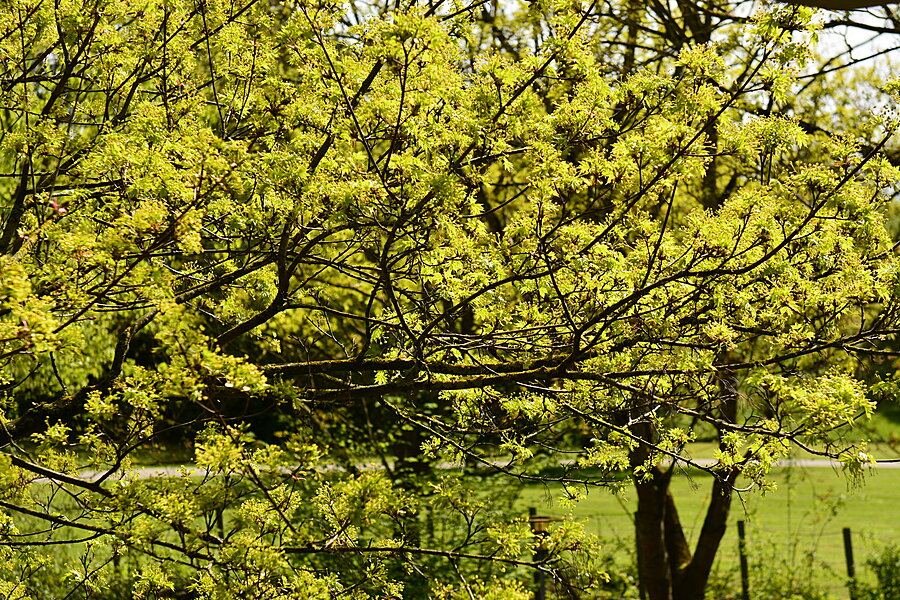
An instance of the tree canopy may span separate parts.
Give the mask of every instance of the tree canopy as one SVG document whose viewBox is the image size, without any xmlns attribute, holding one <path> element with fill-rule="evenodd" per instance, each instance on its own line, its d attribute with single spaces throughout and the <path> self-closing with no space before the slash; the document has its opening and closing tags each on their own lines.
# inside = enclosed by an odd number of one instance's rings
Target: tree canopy
<svg viewBox="0 0 900 600">
<path fill-rule="evenodd" d="M 804 0 L 795 4 L 798 4 L 832 10 L 854 10 L 879 6 L 884 6 L 888 3 L 868 0 Z"/>
<path fill-rule="evenodd" d="M 0 590 L 13 599 L 66 596 L 237 598 L 527 598 L 532 568 L 548 574 L 560 589 L 588 597 L 603 579 L 595 540 L 570 519 L 536 537 L 504 488 L 531 481 L 561 483 L 572 501 L 593 486 L 635 485 L 641 575 L 650 599 L 702 598 L 739 475 L 749 488 L 767 488 L 767 471 L 793 447 L 840 460 L 855 478 L 872 459 L 847 431 L 895 386 L 875 373 L 871 357 L 890 357 L 900 314 L 893 202 L 900 172 L 893 144 L 897 82 L 874 83 L 813 50 L 823 22 L 810 7 L 770 5 L 750 14 L 740 3 L 530 2 L 293 2 L 13 0 L 0 14 L 0 380 L 1 384 Z M 668 483 L 697 438 L 716 441 L 715 491 L 695 549 L 688 546 Z M 139 467 L 159 448 L 187 448 L 194 470 L 153 474 Z M 860 115 L 855 94 L 884 107 Z M 896 29 L 897 13 L 885 7 L 882 30 Z"/>
</svg>

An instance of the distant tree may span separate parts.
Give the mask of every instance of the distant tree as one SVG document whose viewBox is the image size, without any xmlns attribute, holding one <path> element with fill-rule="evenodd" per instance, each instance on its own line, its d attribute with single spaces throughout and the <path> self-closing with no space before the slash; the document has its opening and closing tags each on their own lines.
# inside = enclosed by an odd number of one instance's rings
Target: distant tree
<svg viewBox="0 0 900 600">
<path fill-rule="evenodd" d="M 545 571 L 563 592 L 590 594 L 599 550 L 574 521 L 563 521 L 538 539 L 494 484 L 535 481 L 561 483 L 573 499 L 590 486 L 616 485 L 625 470 L 637 492 L 637 546 L 643 582 L 650 600 L 702 598 L 737 485 L 765 488 L 767 471 L 793 447 L 840 460 L 855 478 L 872 460 L 846 433 L 892 385 L 872 380 L 858 359 L 881 353 L 898 328 L 900 271 L 888 217 L 899 177 L 889 142 L 897 122 L 888 109 L 844 122 L 827 102 L 848 92 L 813 65 L 814 10 L 795 6 L 767 7 L 749 18 L 738 4 L 537 1 L 524 4 L 265 2 L 90 0 L 84 3 L 16 0 L 0 10 L 0 384 L 3 390 L 0 435 L 0 590 L 12 598 L 84 596 L 234 598 L 528 598 L 529 567 Z M 668 485 L 698 437 L 718 442 L 711 503 L 694 549 L 688 544 Z M 135 463 L 161 444 L 189 444 L 199 472 L 145 478 Z M 898 85 L 871 92 L 896 101 Z M 359 465 L 380 455 L 384 472 Z M 884 8 L 885 31 L 898 21 Z M 531 564 L 538 543 L 547 559 Z"/>
</svg>

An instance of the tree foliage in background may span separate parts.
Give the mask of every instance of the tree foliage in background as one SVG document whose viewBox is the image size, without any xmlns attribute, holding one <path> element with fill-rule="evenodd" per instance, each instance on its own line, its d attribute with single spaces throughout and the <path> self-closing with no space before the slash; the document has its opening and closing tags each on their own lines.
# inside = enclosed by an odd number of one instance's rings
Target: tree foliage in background
<svg viewBox="0 0 900 600">
<path fill-rule="evenodd" d="M 602 581 L 602 549 L 571 519 L 538 538 L 513 510 L 514 485 L 534 481 L 561 483 L 573 501 L 592 486 L 622 485 L 621 472 L 637 490 L 637 551 L 643 583 L 651 600 L 702 598 L 738 480 L 765 489 L 767 470 L 793 447 L 840 459 L 854 478 L 871 460 L 846 434 L 893 382 L 874 380 L 859 357 L 892 353 L 885 345 L 897 330 L 900 273 L 889 223 L 899 173 L 889 144 L 896 117 L 887 109 L 863 115 L 839 108 L 855 89 L 896 101 L 897 84 L 848 86 L 839 56 L 821 70 L 811 49 L 821 26 L 846 27 L 849 20 L 823 20 L 808 8 L 715 2 L 374 3 L 87 0 L 7 0 L 0 12 L 0 350 L 2 409 L 0 590 L 8 597 L 376 598 L 528 598 L 533 568 L 550 577 L 559 593 L 588 597 Z M 694 549 L 689 545 L 667 485 L 697 438 L 717 441 L 714 490 Z M 189 446 L 198 471 L 147 478 L 134 461 L 158 446 Z M 882 32 L 897 28 L 895 10 L 873 11 Z"/>
</svg>

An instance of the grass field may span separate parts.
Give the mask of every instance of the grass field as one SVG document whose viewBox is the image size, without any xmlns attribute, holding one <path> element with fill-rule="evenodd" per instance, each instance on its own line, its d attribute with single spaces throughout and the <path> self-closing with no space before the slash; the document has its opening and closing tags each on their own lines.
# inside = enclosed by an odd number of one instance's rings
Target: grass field
<svg viewBox="0 0 900 600">
<path fill-rule="evenodd" d="M 894 518 L 900 486 L 900 469 L 881 469 L 872 473 L 862 488 L 849 489 L 845 479 L 831 468 L 796 468 L 780 468 L 772 474 L 779 488 L 765 495 L 754 492 L 741 494 L 733 505 L 729 528 L 722 544 L 717 572 L 720 576 L 733 581 L 734 589 L 739 589 L 736 521 L 745 520 L 749 559 L 760 568 L 777 568 L 797 578 L 811 577 L 835 597 L 847 598 L 842 528 L 851 528 L 858 574 L 864 581 L 870 578 L 863 564 L 866 558 L 886 544 L 900 541 L 900 518 Z M 629 487 L 619 496 L 603 490 L 594 490 L 571 510 L 562 508 L 557 501 L 559 488 L 532 485 L 523 492 L 522 504 L 537 508 L 538 512 L 561 516 L 569 513 L 586 522 L 589 530 L 610 541 L 611 551 L 622 553 L 633 538 L 632 515 L 636 506 Z M 701 471 L 692 471 L 675 477 L 672 486 L 682 522 L 692 542 L 699 533 L 711 487 L 711 476 Z"/>
</svg>

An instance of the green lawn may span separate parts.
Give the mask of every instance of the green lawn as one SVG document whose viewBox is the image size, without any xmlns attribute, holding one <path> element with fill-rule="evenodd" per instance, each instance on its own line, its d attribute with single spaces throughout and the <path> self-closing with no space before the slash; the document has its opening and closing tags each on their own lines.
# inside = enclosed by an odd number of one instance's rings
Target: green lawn
<svg viewBox="0 0 900 600">
<path fill-rule="evenodd" d="M 769 569 L 774 564 L 786 571 L 795 570 L 797 577 L 813 577 L 824 584 L 832 595 L 846 598 L 842 527 L 849 527 L 852 532 L 858 574 L 865 579 L 870 577 L 863 564 L 867 556 L 887 543 L 900 541 L 900 518 L 894 518 L 900 484 L 900 469 L 881 469 L 873 473 L 862 488 L 849 490 L 845 479 L 831 468 L 781 468 L 772 473 L 779 490 L 764 495 L 754 492 L 742 493 L 733 506 L 729 528 L 720 551 L 719 573 L 737 582 L 737 544 L 736 521 L 745 520 L 750 561 L 764 561 Z M 571 510 L 573 516 L 586 521 L 590 530 L 608 540 L 632 541 L 633 536 L 632 514 L 636 507 L 629 487 L 619 496 L 603 490 L 594 490 Z M 710 495 L 711 477 L 704 472 L 692 471 L 673 480 L 673 489 L 682 522 L 693 540 L 702 525 L 704 505 Z M 523 492 L 522 505 L 536 507 L 538 512 L 561 516 L 570 512 L 558 504 L 559 488 L 532 485 Z M 804 564 L 807 556 L 813 556 L 816 567 L 812 573 Z M 628 544 L 610 543 L 610 548 L 618 552 Z"/>
</svg>

